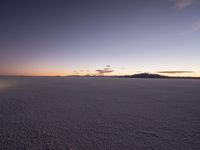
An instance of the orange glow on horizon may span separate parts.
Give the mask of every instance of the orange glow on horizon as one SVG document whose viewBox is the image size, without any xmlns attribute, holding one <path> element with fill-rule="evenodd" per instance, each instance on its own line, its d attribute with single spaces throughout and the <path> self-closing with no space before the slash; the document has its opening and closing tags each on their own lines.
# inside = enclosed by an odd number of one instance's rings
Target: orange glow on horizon
<svg viewBox="0 0 200 150">
<path fill-rule="evenodd" d="M 141 71 L 139 72 L 135 70 L 120 70 L 113 68 L 114 72 L 101 74 L 98 74 L 95 69 L 94 69 L 87 71 L 78 71 L 74 72 L 73 69 L 68 70 L 66 71 L 65 69 L 61 68 L 56 69 L 47 67 L 42 68 L 32 68 L 34 69 L 27 67 L 19 68 L 12 66 L 14 67 L 11 67 L 1 70 L 0 75 L 8 75 L 27 76 L 70 76 L 74 75 L 83 76 L 89 75 L 87 76 L 97 76 L 101 75 L 106 76 L 116 76 L 131 75 L 146 72 L 163 75 L 170 76 L 190 77 L 200 77 L 200 72 L 188 73 L 174 74 L 160 73 L 156 73 L 159 71 Z M 81 70 L 81 68 L 77 69 L 80 70 Z M 139 69 L 142 70 L 144 69 Z"/>
</svg>

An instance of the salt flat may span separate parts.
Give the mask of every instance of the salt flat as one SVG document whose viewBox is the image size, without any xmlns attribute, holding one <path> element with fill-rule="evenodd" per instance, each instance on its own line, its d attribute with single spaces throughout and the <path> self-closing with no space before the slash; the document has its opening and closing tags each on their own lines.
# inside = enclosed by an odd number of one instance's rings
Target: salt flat
<svg viewBox="0 0 200 150">
<path fill-rule="evenodd" d="M 5 150 L 200 150 L 200 80 L 168 79 L 134 79 L 112 78 L 78 77 L 0 77 L 0 149 Z"/>
</svg>

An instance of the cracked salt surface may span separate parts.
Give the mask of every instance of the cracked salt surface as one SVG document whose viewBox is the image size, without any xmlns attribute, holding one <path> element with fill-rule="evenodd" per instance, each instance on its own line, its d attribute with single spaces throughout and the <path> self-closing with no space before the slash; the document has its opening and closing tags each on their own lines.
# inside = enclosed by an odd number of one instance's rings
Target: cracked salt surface
<svg viewBox="0 0 200 150">
<path fill-rule="evenodd" d="M 87 150 L 156 150 L 200 150 L 200 80 L 164 79 L 133 79 L 109 78 L 53 77 L 23 77 L 19 78 L 9 77 L 1 77 L 0 80 L 5 83 L 11 80 L 19 83 L 14 86 L 9 86 L 0 89 L 0 149 L 5 150 Z"/>
</svg>

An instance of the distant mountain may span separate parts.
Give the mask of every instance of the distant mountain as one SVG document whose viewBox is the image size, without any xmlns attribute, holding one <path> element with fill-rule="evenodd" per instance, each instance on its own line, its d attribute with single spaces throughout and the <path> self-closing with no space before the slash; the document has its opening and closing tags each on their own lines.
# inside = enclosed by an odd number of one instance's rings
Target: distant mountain
<svg viewBox="0 0 200 150">
<path fill-rule="evenodd" d="M 144 73 L 140 73 L 140 74 L 129 75 L 125 76 L 121 76 L 121 77 L 132 78 L 171 78 L 168 76 L 164 76 L 157 74 Z"/>
<path fill-rule="evenodd" d="M 175 76 L 177 77 L 165 76 L 157 74 L 145 73 L 141 73 L 139 74 L 129 75 L 121 76 L 119 77 L 128 78 L 163 78 L 178 79 L 200 79 L 200 77 L 181 77 Z"/>
</svg>

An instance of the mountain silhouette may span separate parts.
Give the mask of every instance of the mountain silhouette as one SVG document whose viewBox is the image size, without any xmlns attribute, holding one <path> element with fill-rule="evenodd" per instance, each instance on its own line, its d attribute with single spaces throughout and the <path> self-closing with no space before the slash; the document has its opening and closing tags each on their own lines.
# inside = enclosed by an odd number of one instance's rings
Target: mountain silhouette
<svg viewBox="0 0 200 150">
<path fill-rule="evenodd" d="M 121 76 L 119 77 L 130 78 L 163 78 L 178 79 L 200 79 L 199 77 L 186 77 L 172 76 L 166 76 L 157 74 L 145 73 L 139 73 L 141 74 L 137 74 L 129 75 Z"/>
<path fill-rule="evenodd" d="M 141 74 L 136 74 L 123 76 L 123 77 L 132 78 L 170 78 L 167 76 L 163 76 L 158 74 L 144 73 L 139 73 Z"/>
</svg>

